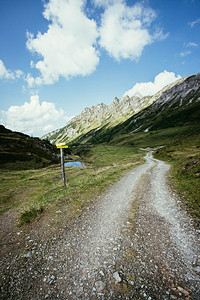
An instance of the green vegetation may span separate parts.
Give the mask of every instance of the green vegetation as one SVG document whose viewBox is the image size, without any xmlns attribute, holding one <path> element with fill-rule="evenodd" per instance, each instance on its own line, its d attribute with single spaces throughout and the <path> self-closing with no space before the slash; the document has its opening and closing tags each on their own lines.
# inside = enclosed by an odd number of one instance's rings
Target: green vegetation
<svg viewBox="0 0 200 300">
<path fill-rule="evenodd" d="M 197 222 L 200 220 L 200 125 L 188 126 L 179 126 L 147 132 L 141 132 L 130 134 L 120 134 L 116 136 L 111 140 L 110 144 L 120 145 L 124 147 L 130 147 L 130 146 L 138 148 L 155 147 L 163 146 L 162 148 L 157 150 L 153 155 L 157 158 L 166 161 L 172 166 L 170 172 L 170 182 L 178 192 L 182 200 L 182 202 L 186 207 L 189 212 Z"/>
<path fill-rule="evenodd" d="M 83 168 L 66 168 L 66 174 L 67 184 L 66 189 L 62 187 L 61 169 L 59 165 L 53 165 L 42 169 L 17 171 L 2 170 L 0 177 L 1 189 L 0 187 L 1 197 L 0 215 L 15 207 L 19 212 L 19 224 L 22 225 L 50 214 L 65 207 L 66 215 L 67 220 L 80 213 L 90 202 L 94 197 L 98 195 L 122 175 L 129 169 L 143 162 L 143 157 L 144 153 L 139 150 L 141 148 L 165 146 L 155 152 L 155 156 L 160 159 L 169 162 L 172 166 L 170 175 L 172 184 L 178 191 L 184 203 L 194 218 L 200 219 L 199 197 L 200 193 L 200 142 L 199 135 L 200 129 L 198 125 L 192 126 L 190 125 L 186 126 L 174 127 L 147 132 L 129 133 L 122 133 L 114 136 L 109 143 L 98 145 L 86 144 L 86 143 L 70 145 L 73 154 L 72 159 L 82 160 L 85 165 Z"/>
<path fill-rule="evenodd" d="M 20 170 L 31 169 L 35 169 L 47 166 L 53 163 L 58 163 L 59 161 L 57 155 L 59 153 L 58 149 L 47 141 L 43 141 L 38 138 L 33 138 L 21 133 L 12 131 L 7 129 L 2 125 L 0 125 L 0 169 Z"/>
<path fill-rule="evenodd" d="M 200 148 L 200 128 L 199 121 L 200 101 L 199 74 L 186 78 L 182 83 L 165 91 L 158 100 L 149 106 L 144 105 L 138 113 L 131 112 L 130 117 L 120 119 L 120 112 L 111 111 L 116 115 L 117 122 L 111 123 L 106 116 L 101 123 L 97 116 L 86 123 L 92 126 L 85 126 L 86 122 L 84 118 L 72 122 L 72 128 L 76 128 L 79 135 L 70 139 L 70 149 L 75 158 L 82 159 L 85 164 L 85 168 L 67 168 L 67 187 L 62 189 L 62 179 L 60 175 L 61 171 L 59 165 L 49 165 L 58 163 L 58 149 L 46 141 L 31 138 L 25 135 L 8 130 L 0 125 L 0 161 L 3 172 L 0 176 L 1 184 L 1 214 L 15 207 L 20 211 L 20 225 L 55 211 L 64 206 L 66 210 L 68 219 L 74 216 L 87 205 L 91 200 L 122 175 L 125 171 L 143 161 L 142 156 L 145 152 L 140 152 L 140 148 L 153 148 L 163 146 L 155 152 L 156 157 L 167 161 L 172 165 L 171 172 L 171 182 L 178 191 L 191 214 L 196 218 L 200 218 L 199 200 Z M 54 134 L 53 138 L 64 141 L 68 138 L 62 129 Z M 36 171 L 30 170 L 40 167 L 47 167 Z M 184 92 L 188 89 L 188 93 Z"/>
<path fill-rule="evenodd" d="M 182 200 L 182 202 L 186 207 L 188 211 L 197 221 L 200 220 L 200 142 L 200 125 L 195 123 L 184 126 L 176 126 L 147 132 L 129 133 L 119 133 L 113 136 L 105 135 L 105 139 L 110 141 L 108 145 L 116 146 L 128 149 L 132 148 L 136 149 L 149 147 L 153 148 L 162 146 L 162 148 L 156 151 L 155 156 L 156 157 L 169 163 L 172 167 L 170 171 L 170 182 L 178 192 Z M 97 135 L 96 139 L 98 139 Z"/>
<path fill-rule="evenodd" d="M 173 185 L 179 193 L 183 202 L 191 215 L 192 215 L 197 222 L 200 220 L 200 134 L 187 134 L 184 138 L 174 141 L 167 145 L 163 148 L 156 151 L 155 157 L 169 162 L 172 166 L 170 173 L 171 181 Z"/>
<path fill-rule="evenodd" d="M 19 224 L 22 225 L 45 216 L 53 214 L 60 209 L 65 210 L 66 214 L 66 220 L 71 219 L 87 206 L 94 197 L 98 195 L 112 183 L 117 180 L 129 169 L 142 163 L 144 153 L 130 148 L 126 148 L 110 146 L 96 146 L 87 150 L 84 159 L 85 167 L 79 168 L 66 168 L 66 188 L 62 187 L 61 169 L 59 165 L 53 165 L 42 169 L 34 170 L 13 171 L 5 170 L 0 174 L 1 214 L 15 207 L 19 212 Z"/>
<path fill-rule="evenodd" d="M 1 214 L 13 208 L 17 208 L 19 212 L 19 224 L 22 225 L 52 213 L 64 207 L 67 212 L 66 220 L 72 218 L 88 205 L 93 198 L 98 195 L 116 180 L 117 180 L 129 169 L 143 162 L 143 157 L 144 153 L 136 149 L 143 148 L 165 146 L 155 152 L 155 157 L 169 162 L 172 166 L 170 176 L 171 183 L 178 191 L 184 203 L 194 218 L 200 219 L 200 204 L 199 200 L 200 190 L 200 148 L 199 127 L 184 126 L 180 127 L 175 127 L 149 132 L 141 132 L 129 134 L 120 134 L 114 137 L 109 144 L 94 145 L 81 144 L 72 146 L 73 158 L 82 160 L 86 167 L 79 168 L 66 168 L 66 188 L 62 187 L 61 169 L 59 165 L 53 165 L 42 169 L 36 170 L 13 171 L 5 170 L 0 174 L 1 190 Z"/>
<path fill-rule="evenodd" d="M 187 136 L 190 136 L 198 133 L 199 128 L 190 126 L 185 126 L 177 127 L 179 126 L 175 127 L 170 127 L 166 129 L 162 129 L 153 131 L 146 132 L 142 132 L 126 134 L 120 134 L 113 138 L 110 142 L 110 144 L 115 145 L 117 145 L 125 147 L 130 147 L 130 146 L 138 148 L 155 147 L 167 145 L 169 145 L 172 143 L 177 143 L 177 144 Z"/>
<path fill-rule="evenodd" d="M 25 223 L 29 223 L 44 211 L 45 210 L 41 207 L 40 209 L 31 208 L 30 210 L 26 211 L 25 212 L 21 214 L 20 219 L 20 226 L 24 224 Z"/>
</svg>

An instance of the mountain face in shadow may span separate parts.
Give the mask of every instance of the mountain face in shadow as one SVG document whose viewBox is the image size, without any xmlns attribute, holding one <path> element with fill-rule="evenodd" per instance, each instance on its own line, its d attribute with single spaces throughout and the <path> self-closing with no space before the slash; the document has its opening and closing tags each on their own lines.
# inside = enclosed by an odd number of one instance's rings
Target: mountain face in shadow
<svg viewBox="0 0 200 300">
<path fill-rule="evenodd" d="M 2 125 L 0 125 L 0 168 L 15 169 L 27 169 L 34 168 L 32 169 L 38 168 L 45 167 L 51 164 L 60 162 L 58 156 L 59 152 L 56 147 L 51 144 L 47 141 L 37 138 L 33 138 L 29 136 L 19 132 L 15 132 L 10 130 L 6 128 Z"/>
</svg>

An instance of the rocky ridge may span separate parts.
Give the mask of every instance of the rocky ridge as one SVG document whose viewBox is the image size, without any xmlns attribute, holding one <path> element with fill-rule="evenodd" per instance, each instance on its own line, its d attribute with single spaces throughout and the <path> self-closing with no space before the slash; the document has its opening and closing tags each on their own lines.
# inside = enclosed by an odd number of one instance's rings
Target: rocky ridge
<svg viewBox="0 0 200 300">
<path fill-rule="evenodd" d="M 73 140 L 85 135 L 90 134 L 89 132 L 96 132 L 105 128 L 109 130 L 129 120 L 130 120 L 131 124 L 139 124 L 131 132 L 136 131 L 148 131 L 153 124 L 140 124 L 139 125 L 141 119 L 143 123 L 146 117 L 146 112 L 150 113 L 146 108 L 152 108 L 152 111 L 157 111 L 169 110 L 170 106 L 174 110 L 178 109 L 179 111 L 182 105 L 182 109 L 197 100 L 199 98 L 187 98 L 196 93 L 196 92 L 200 87 L 200 72 L 199 74 L 182 78 L 171 84 L 165 87 L 154 95 L 152 96 L 146 96 L 141 98 L 137 96 L 130 97 L 126 96 L 120 99 L 116 97 L 110 105 L 106 105 L 103 103 L 97 105 L 90 108 L 85 108 L 80 115 L 76 116 L 67 123 L 65 127 L 61 129 L 48 134 L 42 137 L 44 139 L 48 139 L 51 143 L 60 142 L 70 142 Z"/>
<path fill-rule="evenodd" d="M 151 97 L 145 97 L 141 99 L 138 97 L 131 97 L 127 96 L 120 99 L 115 97 L 113 101 L 110 105 L 106 105 L 103 103 L 98 104 L 89 108 L 85 108 L 80 115 L 76 116 L 68 122 L 64 128 L 55 131 L 43 136 L 42 138 L 50 140 L 52 143 L 57 142 L 70 141 L 75 138 L 81 135 L 86 133 L 91 130 L 100 128 L 103 126 L 114 126 L 122 122 L 145 107 L 151 104 Z"/>
</svg>

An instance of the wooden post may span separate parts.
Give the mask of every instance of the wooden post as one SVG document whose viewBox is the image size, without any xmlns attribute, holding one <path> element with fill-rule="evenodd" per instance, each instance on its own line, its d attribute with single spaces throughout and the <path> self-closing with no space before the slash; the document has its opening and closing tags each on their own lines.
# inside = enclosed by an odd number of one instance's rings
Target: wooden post
<svg viewBox="0 0 200 300">
<path fill-rule="evenodd" d="M 63 187 L 66 187 L 65 176 L 64 160 L 64 149 L 62 148 L 60 148 L 61 160 L 62 175 L 63 185 Z"/>
<path fill-rule="evenodd" d="M 61 162 L 62 173 L 63 187 L 66 187 L 65 176 L 64 160 L 64 148 L 68 148 L 68 146 L 64 143 L 60 143 L 55 145 L 57 146 L 55 147 L 60 148 Z"/>
</svg>

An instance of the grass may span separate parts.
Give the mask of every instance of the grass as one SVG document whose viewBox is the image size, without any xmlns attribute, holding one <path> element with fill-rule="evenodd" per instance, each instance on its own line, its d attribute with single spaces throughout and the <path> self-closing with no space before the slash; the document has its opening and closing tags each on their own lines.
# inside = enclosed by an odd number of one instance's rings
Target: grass
<svg viewBox="0 0 200 300">
<path fill-rule="evenodd" d="M 193 136 L 197 136 L 200 131 L 200 129 L 189 126 L 179 126 L 181 127 L 176 126 L 178 127 L 173 127 L 169 128 L 146 132 L 142 132 L 125 134 L 120 134 L 116 136 L 112 140 L 109 144 L 125 147 L 129 147 L 130 146 L 138 148 L 141 147 L 145 148 L 146 147 L 155 147 L 165 145 L 170 145 L 171 143 L 175 144 L 176 143 L 178 144 L 183 140 L 188 137 Z"/>
<path fill-rule="evenodd" d="M 172 167 L 170 171 L 171 182 L 176 189 L 180 195 L 182 200 L 189 212 L 198 223 L 200 219 L 200 140 L 199 135 L 192 135 L 186 137 L 178 142 L 173 142 L 169 145 L 165 146 L 164 148 L 160 149 L 155 153 L 155 157 L 166 161 L 170 163 Z"/>
<path fill-rule="evenodd" d="M 188 211 L 198 223 L 200 219 L 200 130 L 199 126 L 193 126 L 190 125 L 186 126 L 180 126 L 163 129 L 147 132 L 142 132 L 127 134 L 119 134 L 111 140 L 110 144 L 125 147 L 129 147 L 131 146 L 137 148 L 155 147 L 164 146 L 154 154 L 157 158 L 165 161 L 171 164 L 170 177 L 170 181 L 179 194 Z"/>
<path fill-rule="evenodd" d="M 25 212 L 21 214 L 20 219 L 20 226 L 21 226 L 26 223 L 30 223 L 31 221 L 32 220 L 39 216 L 39 215 L 43 213 L 44 209 L 41 207 L 40 209 L 32 208 L 27 211 L 25 211 Z"/>
<path fill-rule="evenodd" d="M 76 215 L 98 195 L 103 191 L 111 184 L 118 179 L 129 169 L 143 162 L 143 157 L 144 153 L 130 148 L 125 148 L 113 146 L 96 146 L 89 149 L 84 157 L 85 167 L 79 168 L 66 168 L 66 188 L 62 187 L 61 169 L 59 165 L 54 165 L 41 169 L 35 170 L 13 171 L 5 170 L 1 172 L 0 179 L 1 186 L 0 189 L 1 197 L 0 208 L 1 214 L 13 208 L 19 210 L 19 225 L 21 226 L 49 214 L 54 214 L 57 210 L 65 208 L 68 215 L 68 219 L 72 218 Z"/>
<path fill-rule="evenodd" d="M 164 146 L 164 147 L 156 151 L 154 155 L 157 158 L 167 162 L 171 164 L 170 175 L 170 182 L 178 192 L 181 198 L 183 203 L 188 211 L 199 224 L 200 216 L 200 130 L 199 126 L 193 126 L 189 125 L 187 126 L 180 126 L 163 129 L 147 132 L 141 132 L 129 134 L 119 134 L 112 139 L 110 143 L 113 145 L 117 145 L 123 147 L 129 147 L 131 146 L 137 148 L 155 147 Z"/>
<path fill-rule="evenodd" d="M 19 224 L 23 225 L 36 219 L 43 217 L 65 207 L 68 215 L 68 219 L 72 218 L 88 205 L 93 198 L 97 196 L 102 192 L 111 184 L 116 181 L 129 169 L 143 162 L 143 157 L 144 153 L 136 149 L 140 148 L 164 146 L 155 153 L 155 157 L 168 162 L 172 165 L 170 176 L 171 183 L 176 188 L 188 210 L 195 219 L 200 219 L 200 142 L 198 129 L 193 129 L 189 126 L 183 127 L 176 127 L 144 133 L 122 134 L 115 137 L 110 144 L 103 144 L 94 146 L 85 144 L 74 147 L 72 152 L 78 153 L 85 164 L 84 168 L 66 168 L 66 188 L 62 187 L 61 169 L 59 165 L 54 165 L 41 169 L 35 170 L 13 171 L 4 170 L 0 176 L 0 190 L 1 196 L 0 209 L 0 213 L 3 214 L 13 208 L 19 209 Z M 74 159 L 80 159 L 80 157 L 74 156 Z"/>
</svg>

